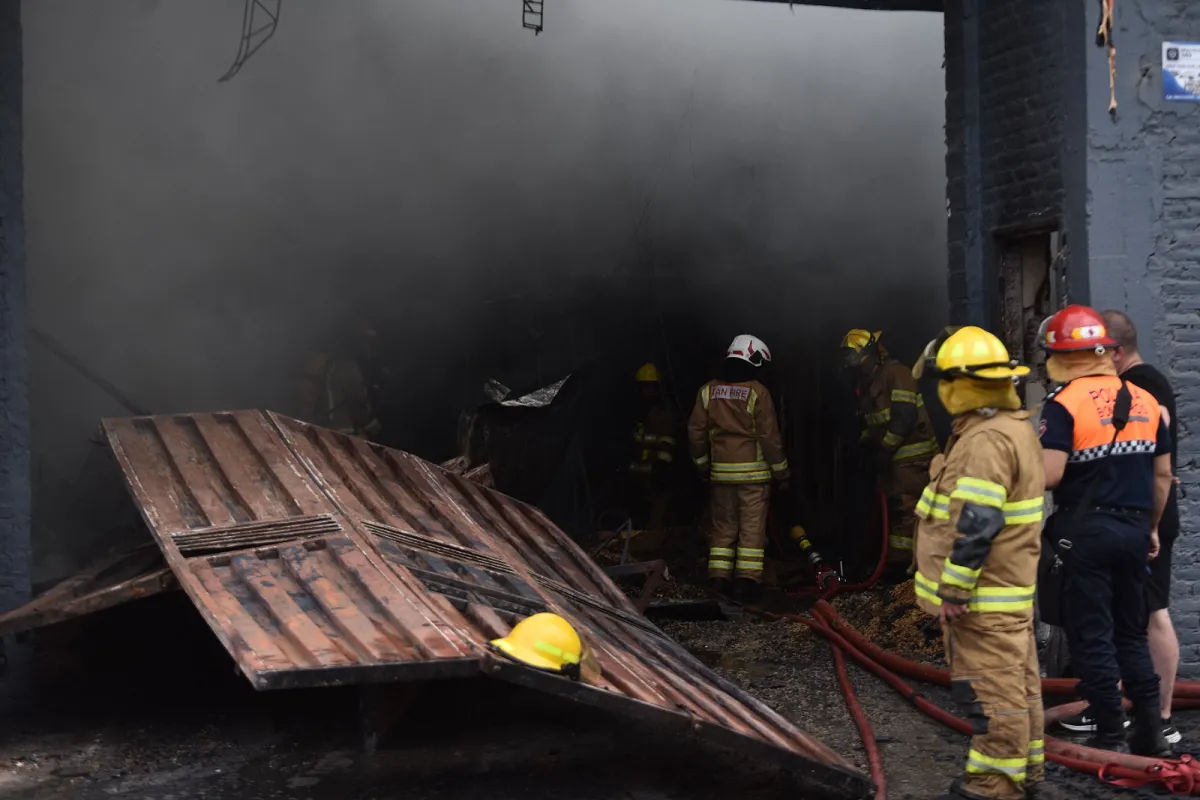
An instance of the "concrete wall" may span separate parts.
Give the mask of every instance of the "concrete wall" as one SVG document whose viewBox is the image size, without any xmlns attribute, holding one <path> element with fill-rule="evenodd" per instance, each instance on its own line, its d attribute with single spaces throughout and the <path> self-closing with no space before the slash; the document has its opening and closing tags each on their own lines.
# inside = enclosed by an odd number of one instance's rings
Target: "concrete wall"
<svg viewBox="0 0 1200 800">
<path fill-rule="evenodd" d="M 0 609 L 6 610 L 27 600 L 30 586 L 30 488 L 28 376 L 26 344 L 26 312 L 22 147 L 22 62 L 20 0 L 0 0 Z M 6 662 L 0 669 L 0 701 L 10 690 L 18 695 L 21 661 L 12 641 L 5 642 Z"/>
<path fill-rule="evenodd" d="M 1179 470 L 1183 483 L 1181 506 L 1183 533 L 1175 551 L 1174 619 L 1181 635 L 1183 670 L 1191 676 L 1200 675 L 1200 511 L 1200 355 L 1200 103 L 1162 102 L 1161 49 L 1163 40 L 1200 42 L 1200 4 L 1190 0 L 1124 0 L 1116 4 L 1117 108 L 1115 116 L 1108 114 L 1109 72 L 1105 51 L 1089 44 L 1087 56 L 1087 163 L 1090 299 L 1095 306 L 1124 308 L 1139 327 L 1142 354 L 1165 371 L 1177 391 L 1180 422 Z M 1077 40 L 1092 41 L 1091 31 L 1078 31 Z"/>
</svg>

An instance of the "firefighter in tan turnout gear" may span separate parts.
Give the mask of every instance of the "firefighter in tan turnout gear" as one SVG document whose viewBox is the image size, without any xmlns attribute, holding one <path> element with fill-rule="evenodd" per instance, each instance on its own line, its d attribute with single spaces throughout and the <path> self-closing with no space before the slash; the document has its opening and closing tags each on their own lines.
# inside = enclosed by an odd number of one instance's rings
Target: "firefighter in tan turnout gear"
<svg viewBox="0 0 1200 800">
<path fill-rule="evenodd" d="M 1035 588 L 1043 514 L 1044 462 L 1037 434 L 1016 392 L 1015 382 L 1030 371 L 1014 362 L 998 338 L 976 326 L 948 330 L 930 345 L 912 372 L 918 379 L 926 370 L 939 376 L 938 397 L 953 418 L 952 433 L 944 453 L 935 458 L 917 509 L 920 519 L 916 558 L 915 591 L 921 609 L 940 618 L 955 700 L 963 706 L 974 729 L 964 773 L 942 799 L 981 798 L 1012 800 L 1035 796 L 1045 774 L 1041 683 L 1033 625 Z"/>
<path fill-rule="evenodd" d="M 677 444 L 675 437 L 675 419 L 663 398 L 656 365 L 648 362 L 642 365 L 635 374 L 639 397 L 639 407 L 632 433 L 632 456 L 627 466 L 633 493 L 632 501 L 637 512 L 638 522 L 648 531 L 660 531 L 666 526 L 670 515 L 670 482 Z"/>
<path fill-rule="evenodd" d="M 371 368 L 375 360 L 379 337 L 377 330 L 368 320 L 356 320 L 345 342 L 327 351 L 312 351 L 305 358 L 302 397 L 307 421 L 345 433 L 370 439 L 379 434 L 382 427 L 378 418 L 379 388 L 376 383 L 377 376 Z"/>
<path fill-rule="evenodd" d="M 769 495 L 772 479 L 786 485 L 789 473 L 772 395 L 758 379 L 761 368 L 772 359 L 764 342 L 750 335 L 738 335 L 729 346 L 719 378 L 708 382 L 700 389 L 688 423 L 689 451 L 702 477 L 710 482 L 711 525 L 708 573 L 715 594 L 728 594 L 731 576 L 736 576 L 735 596 L 750 603 L 757 599 L 763 576 Z"/>
<path fill-rule="evenodd" d="M 877 473 L 880 487 L 886 493 L 889 508 L 888 569 L 886 579 L 892 582 L 903 581 L 913 562 L 913 539 L 917 526 L 915 507 L 928 478 L 930 460 L 938 453 L 938 443 L 922 396 L 909 368 L 890 358 L 880 344 L 881 333 L 855 328 L 846 334 L 841 343 L 843 365 L 857 382 L 859 413 L 863 425 L 860 440 Z"/>
</svg>

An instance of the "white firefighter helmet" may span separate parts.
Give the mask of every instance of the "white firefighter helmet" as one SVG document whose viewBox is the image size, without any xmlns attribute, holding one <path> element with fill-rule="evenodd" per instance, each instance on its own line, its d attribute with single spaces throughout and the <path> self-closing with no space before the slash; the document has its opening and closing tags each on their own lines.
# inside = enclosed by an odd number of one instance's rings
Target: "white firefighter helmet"
<svg viewBox="0 0 1200 800">
<path fill-rule="evenodd" d="M 727 358 L 736 358 L 741 359 L 756 367 L 762 366 L 763 364 L 771 361 L 770 351 L 763 341 L 752 335 L 742 334 L 734 338 L 727 351 Z"/>
</svg>

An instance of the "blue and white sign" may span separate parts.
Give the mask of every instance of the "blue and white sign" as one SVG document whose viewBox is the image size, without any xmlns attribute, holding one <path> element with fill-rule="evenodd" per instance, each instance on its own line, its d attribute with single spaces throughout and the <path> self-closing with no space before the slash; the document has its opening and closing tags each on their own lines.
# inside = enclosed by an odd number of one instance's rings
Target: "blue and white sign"
<svg viewBox="0 0 1200 800">
<path fill-rule="evenodd" d="M 1164 101 L 1200 102 L 1200 43 L 1164 42 L 1162 52 L 1162 74 Z"/>
</svg>

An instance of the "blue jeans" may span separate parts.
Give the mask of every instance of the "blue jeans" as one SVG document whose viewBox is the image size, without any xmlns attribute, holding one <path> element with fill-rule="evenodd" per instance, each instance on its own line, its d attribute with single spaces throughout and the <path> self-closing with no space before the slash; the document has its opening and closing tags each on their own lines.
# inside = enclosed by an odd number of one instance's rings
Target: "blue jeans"
<svg viewBox="0 0 1200 800">
<path fill-rule="evenodd" d="M 1072 665 L 1080 680 L 1079 692 L 1088 703 L 1101 731 L 1122 731 L 1123 719 L 1119 681 L 1136 709 L 1159 708 L 1159 685 L 1147 644 L 1148 613 L 1145 596 L 1150 538 L 1150 515 L 1093 510 L 1086 515 L 1072 537 L 1073 546 L 1067 554 L 1063 601 L 1064 621 Z"/>
</svg>

